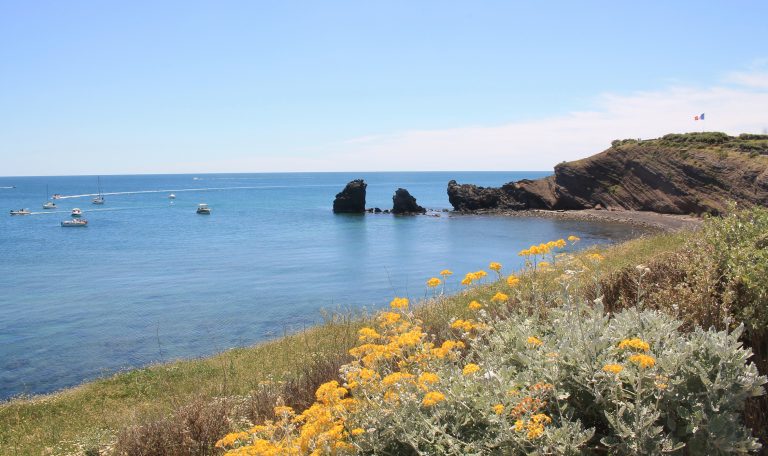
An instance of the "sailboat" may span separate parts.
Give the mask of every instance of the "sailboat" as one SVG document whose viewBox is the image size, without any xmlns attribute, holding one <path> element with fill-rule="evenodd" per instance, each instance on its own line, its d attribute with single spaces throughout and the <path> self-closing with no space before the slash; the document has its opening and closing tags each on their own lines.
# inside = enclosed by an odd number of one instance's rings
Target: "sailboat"
<svg viewBox="0 0 768 456">
<path fill-rule="evenodd" d="M 100 181 L 100 177 L 98 177 L 98 196 L 92 200 L 92 203 L 98 205 L 103 205 L 105 201 L 104 197 L 103 196 Z"/>
<path fill-rule="evenodd" d="M 47 210 L 48 209 L 56 209 L 56 205 L 53 201 L 47 201 L 43 203 L 42 208 Z M 46 185 L 46 192 L 45 196 L 46 200 L 49 198 L 48 187 L 48 185 Z"/>
</svg>

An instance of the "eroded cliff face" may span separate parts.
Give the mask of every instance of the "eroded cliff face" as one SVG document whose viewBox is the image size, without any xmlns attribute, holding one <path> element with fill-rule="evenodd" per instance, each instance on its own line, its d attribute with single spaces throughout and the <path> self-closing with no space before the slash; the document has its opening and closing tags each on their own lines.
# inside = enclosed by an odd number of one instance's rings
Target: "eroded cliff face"
<svg viewBox="0 0 768 456">
<path fill-rule="evenodd" d="M 721 133 L 693 133 L 682 135 L 668 135 L 657 140 L 639 141 L 632 140 L 616 141 L 608 150 L 582 160 L 558 164 L 552 176 L 536 180 L 523 180 L 506 184 L 500 188 L 485 188 L 451 181 L 448 185 L 449 200 L 456 211 L 548 209 L 586 209 L 598 207 L 610 210 L 641 210 L 675 214 L 719 213 L 725 209 L 729 200 L 744 205 L 768 205 L 768 135 L 746 135 L 731 137 Z"/>
</svg>

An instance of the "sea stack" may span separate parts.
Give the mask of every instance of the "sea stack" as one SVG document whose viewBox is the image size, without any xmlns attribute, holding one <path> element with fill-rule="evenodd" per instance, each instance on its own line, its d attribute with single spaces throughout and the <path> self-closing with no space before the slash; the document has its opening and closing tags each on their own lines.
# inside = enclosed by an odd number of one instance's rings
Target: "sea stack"
<svg viewBox="0 0 768 456">
<path fill-rule="evenodd" d="M 415 198 L 405 189 L 401 188 L 398 188 L 393 196 L 393 208 L 391 212 L 395 214 L 422 214 L 426 212 L 426 209 L 418 205 Z"/>
<path fill-rule="evenodd" d="M 334 213 L 365 213 L 366 191 L 367 184 L 361 179 L 350 181 L 341 192 L 337 194 L 333 204 L 333 209 Z"/>
</svg>

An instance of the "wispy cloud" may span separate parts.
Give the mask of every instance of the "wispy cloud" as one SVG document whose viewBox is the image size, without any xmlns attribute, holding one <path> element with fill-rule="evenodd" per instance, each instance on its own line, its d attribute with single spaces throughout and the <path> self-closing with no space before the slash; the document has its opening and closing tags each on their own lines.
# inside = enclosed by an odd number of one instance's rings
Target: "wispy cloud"
<svg viewBox="0 0 768 456">
<path fill-rule="evenodd" d="M 768 73 L 756 71 L 729 74 L 720 85 L 704 88 L 689 87 L 680 85 L 657 90 L 625 94 L 603 94 L 598 97 L 595 109 L 494 126 L 477 126 L 439 130 L 419 130 L 400 132 L 389 135 L 351 138 L 323 151 L 324 160 L 311 162 L 315 170 L 537 170 L 550 169 L 560 161 L 577 159 L 605 149 L 613 138 L 653 138 L 672 132 L 711 130 L 737 134 L 744 132 L 763 132 L 768 125 Z M 693 116 L 706 112 L 706 121 L 695 122 Z"/>
</svg>

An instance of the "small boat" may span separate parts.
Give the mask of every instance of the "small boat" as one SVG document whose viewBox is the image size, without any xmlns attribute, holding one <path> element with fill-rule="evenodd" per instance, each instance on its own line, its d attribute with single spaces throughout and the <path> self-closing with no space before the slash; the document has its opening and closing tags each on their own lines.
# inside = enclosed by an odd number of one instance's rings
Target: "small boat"
<svg viewBox="0 0 768 456">
<path fill-rule="evenodd" d="M 63 196 L 57 193 L 52 195 L 52 199 L 56 200 L 57 199 L 61 199 L 62 197 Z"/>
<path fill-rule="evenodd" d="M 56 208 L 56 204 L 51 201 L 47 201 L 42 204 L 42 208 L 47 210 L 50 209 L 54 209 Z M 48 187 L 46 184 L 46 195 L 45 193 L 46 201 L 48 198 Z"/>
<path fill-rule="evenodd" d="M 167 197 L 170 199 L 175 199 L 176 197 L 176 195 L 172 193 Z"/>
<path fill-rule="evenodd" d="M 98 179 L 98 196 L 96 197 L 92 200 L 92 204 L 100 205 L 104 205 L 105 200 L 103 196 L 100 181 L 100 176 Z"/>
<path fill-rule="evenodd" d="M 199 204 L 196 212 L 199 214 L 203 214 L 208 215 L 212 212 L 211 211 L 207 204 L 203 203 L 200 204 Z"/>
<path fill-rule="evenodd" d="M 10 214 L 11 216 L 22 215 L 30 215 L 31 213 L 32 212 L 27 209 L 21 209 L 17 210 L 10 210 Z"/>
<path fill-rule="evenodd" d="M 74 217 L 80 217 L 82 214 L 82 210 L 78 208 L 73 208 L 71 212 L 71 216 Z"/>
<path fill-rule="evenodd" d="M 70 220 L 66 220 L 61 222 L 61 226 L 64 227 L 87 227 L 88 223 L 89 222 L 85 219 L 74 219 Z"/>
</svg>

